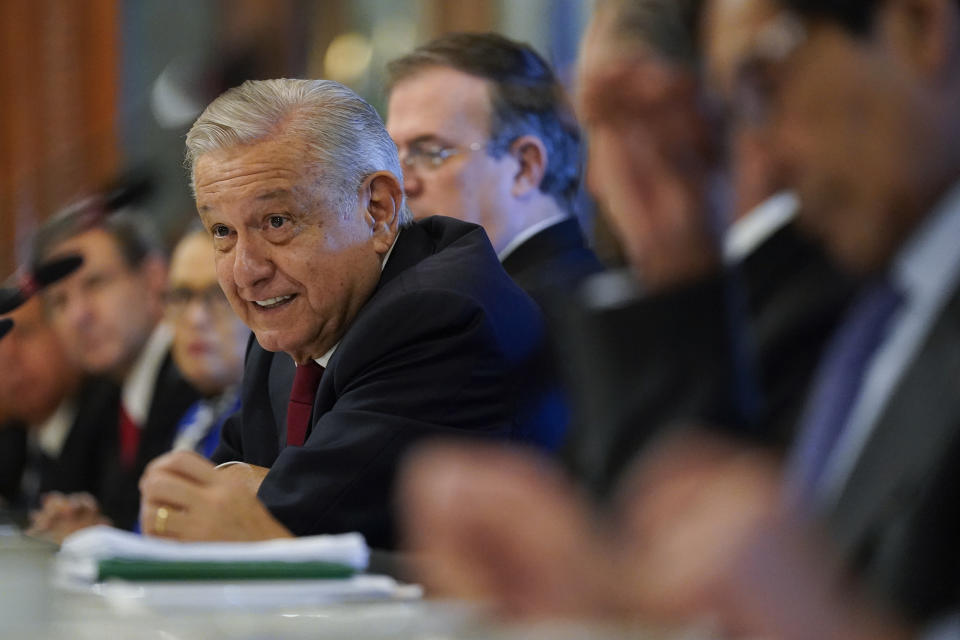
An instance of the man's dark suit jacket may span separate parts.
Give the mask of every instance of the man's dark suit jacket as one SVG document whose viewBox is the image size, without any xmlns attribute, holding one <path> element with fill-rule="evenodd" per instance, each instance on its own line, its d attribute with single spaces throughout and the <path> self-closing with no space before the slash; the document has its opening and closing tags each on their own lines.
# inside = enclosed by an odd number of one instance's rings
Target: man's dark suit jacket
<svg viewBox="0 0 960 640">
<path fill-rule="evenodd" d="M 16 461 L 18 465 L 16 490 L 20 489 L 19 481 L 28 463 L 38 478 L 38 494 L 56 490 L 64 493 L 89 492 L 98 500 L 101 510 L 118 528 L 131 529 L 136 525 L 139 513 L 139 478 L 149 461 L 170 449 L 180 416 L 199 397 L 196 391 L 184 380 L 168 354 L 161 365 L 146 423 L 143 428 L 135 464 L 129 469 L 122 468 L 119 462 L 118 433 L 120 390 L 114 383 L 100 378 L 89 379 L 83 384 L 76 397 L 77 413 L 58 457 L 52 458 L 38 451 L 27 453 L 25 429 L 14 442 L 15 430 L 6 435 L 7 443 L 20 449 L 5 451 L 2 458 Z M 39 495 L 22 497 L 29 507 L 36 508 Z"/>
<path fill-rule="evenodd" d="M 928 337 L 889 399 L 837 500 L 825 514 L 828 533 L 839 546 L 842 556 L 875 596 L 908 619 L 924 623 L 960 606 L 960 288 L 956 289 L 934 324 Z"/>
<path fill-rule="evenodd" d="M 251 340 L 246 359 L 241 412 L 226 422 L 214 461 L 240 460 L 270 468 L 257 495 L 277 519 L 297 535 L 361 531 L 372 547 L 394 548 L 394 520 L 391 505 L 394 477 L 401 458 L 412 445 L 432 437 L 488 437 L 538 444 L 553 431 L 530 406 L 540 400 L 524 392 L 522 371 L 536 354 L 543 339 L 542 321 L 534 302 L 507 277 L 480 226 L 435 216 L 402 229 L 375 291 L 353 321 L 328 364 L 317 391 L 310 432 L 303 447 L 285 447 L 285 414 L 294 372 L 292 359 L 284 353 L 269 353 Z"/>
<path fill-rule="evenodd" d="M 550 226 L 531 237 L 515 248 L 503 261 L 503 268 L 519 286 L 537 299 L 539 292 L 562 289 L 604 269 L 594 253 L 586 244 L 584 236 L 576 219 L 571 217 L 563 221 Z"/>
<path fill-rule="evenodd" d="M 21 493 L 21 479 L 26 464 L 27 450 L 27 426 L 20 422 L 11 420 L 0 423 L 0 499 L 2 499 L 2 508 L 8 509 L 21 507 L 23 500 Z"/>
<path fill-rule="evenodd" d="M 0 432 L 0 450 L 4 495 L 12 504 L 31 509 L 39 507 L 39 496 L 51 490 L 64 493 L 85 492 L 98 493 L 100 484 L 99 477 L 104 417 L 115 409 L 118 396 L 112 383 L 100 378 L 87 378 L 79 388 L 74 398 L 76 412 L 58 457 L 52 457 L 28 445 L 27 425 L 16 424 Z M 25 487 L 22 483 L 25 472 L 35 476 L 35 486 Z"/>
<path fill-rule="evenodd" d="M 146 421 L 141 430 L 138 450 L 133 467 L 125 468 L 120 464 L 118 436 L 120 387 L 108 381 L 97 381 L 83 399 L 81 411 L 57 461 L 46 460 L 46 473 L 41 473 L 41 490 L 88 491 L 96 497 L 104 514 L 119 528 L 132 530 L 138 522 L 140 497 L 138 483 L 145 467 L 153 459 L 170 450 L 179 420 L 188 408 L 199 398 L 199 393 L 182 377 L 169 352 L 161 363 Z"/>
<path fill-rule="evenodd" d="M 748 335 L 751 339 L 762 406 L 758 407 L 757 428 L 754 434 L 762 443 L 784 450 L 791 444 L 812 378 L 824 348 L 851 300 L 854 286 L 818 245 L 803 235 L 792 221 L 780 229 L 755 248 L 738 266 L 745 292 Z"/>
<path fill-rule="evenodd" d="M 608 274 L 586 282 L 561 317 L 561 338 L 570 345 L 571 356 L 565 368 L 574 399 L 575 419 L 564 455 L 574 475 L 596 496 L 605 500 L 643 447 L 666 426 L 677 424 L 710 424 L 738 437 L 782 449 L 788 443 L 819 355 L 847 304 L 851 289 L 819 249 L 799 236 L 791 224 L 764 241 L 739 265 L 720 276 L 648 296 L 627 275 Z"/>
<path fill-rule="evenodd" d="M 576 218 L 569 217 L 540 231 L 516 247 L 502 262 L 503 268 L 511 278 L 539 304 L 547 322 L 548 342 L 542 355 L 529 370 L 530 381 L 540 381 L 540 390 L 545 393 L 554 388 L 550 421 L 556 425 L 557 441 L 568 432 L 571 421 L 570 391 L 558 388 L 563 379 L 561 373 L 561 362 L 568 358 L 567 345 L 552 331 L 558 322 L 557 317 L 564 313 L 571 289 L 587 277 L 603 270 L 603 266 L 588 246 Z"/>
<path fill-rule="evenodd" d="M 98 498 L 104 513 L 113 520 L 115 526 L 131 530 L 138 522 L 140 501 L 139 480 L 147 464 L 155 458 L 170 450 L 179 421 L 188 408 L 200 397 L 198 392 L 183 378 L 169 352 L 161 364 L 146 421 L 141 430 L 137 453 L 133 466 L 127 469 L 120 465 L 118 434 L 119 416 L 110 416 L 102 450 L 104 462 L 101 467 Z M 119 394 L 111 409 L 114 414 L 119 410 Z"/>
</svg>

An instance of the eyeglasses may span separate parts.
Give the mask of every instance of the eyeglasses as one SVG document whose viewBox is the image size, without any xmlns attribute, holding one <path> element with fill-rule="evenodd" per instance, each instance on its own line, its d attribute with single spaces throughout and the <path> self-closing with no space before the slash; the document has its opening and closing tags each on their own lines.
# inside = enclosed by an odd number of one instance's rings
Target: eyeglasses
<svg viewBox="0 0 960 640">
<path fill-rule="evenodd" d="M 219 285 L 213 285 L 203 289 L 194 289 L 186 287 L 178 287 L 166 292 L 167 313 L 174 318 L 181 316 L 193 301 L 197 301 L 211 313 L 220 317 L 229 315 L 232 311 L 228 300 Z"/>
<path fill-rule="evenodd" d="M 807 29 L 798 17 L 787 11 L 783 11 L 772 19 L 757 33 L 752 51 L 745 57 L 736 74 L 733 96 L 733 109 L 736 116 L 747 123 L 762 124 L 769 121 L 773 104 L 782 81 L 783 69 L 789 60 L 808 39 Z"/>
<path fill-rule="evenodd" d="M 481 150 L 485 147 L 485 142 L 474 142 L 464 147 L 446 147 L 436 144 L 425 144 L 415 143 L 410 145 L 406 152 L 400 154 L 400 161 L 404 169 L 433 170 L 444 164 L 450 157 L 462 153 L 469 153 Z"/>
</svg>

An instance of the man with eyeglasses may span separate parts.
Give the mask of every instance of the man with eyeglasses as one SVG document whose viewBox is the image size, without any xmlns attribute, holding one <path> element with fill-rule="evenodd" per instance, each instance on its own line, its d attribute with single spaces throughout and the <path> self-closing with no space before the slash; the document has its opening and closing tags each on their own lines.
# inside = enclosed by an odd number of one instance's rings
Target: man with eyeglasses
<svg viewBox="0 0 960 640">
<path fill-rule="evenodd" d="M 547 63 L 530 46 L 489 34 L 455 34 L 441 37 L 388 64 L 388 102 L 387 129 L 400 151 L 408 203 L 416 219 L 440 214 L 479 224 L 485 229 L 506 271 L 529 293 L 565 285 L 603 269 L 587 246 L 575 215 L 582 166 L 580 134 L 561 87 Z"/>
<path fill-rule="evenodd" d="M 70 358 L 87 373 L 103 378 L 102 391 L 97 392 L 99 413 L 83 430 L 82 444 L 71 455 L 88 469 L 85 490 L 95 498 L 55 495 L 46 500 L 34 519 L 34 532 L 57 540 L 76 528 L 100 522 L 104 517 L 120 528 L 133 529 L 138 519 L 140 496 L 137 483 L 147 463 L 170 448 L 178 421 L 199 394 L 183 377 L 172 359 L 170 327 L 162 322 L 168 263 L 148 221 L 130 211 L 105 215 L 92 200 L 75 206 L 50 219 L 39 231 L 34 243 L 34 261 L 40 262 L 70 254 L 79 254 L 85 259 L 79 270 L 44 291 L 43 300 L 50 320 Z"/>
<path fill-rule="evenodd" d="M 216 278 L 213 245 L 205 230 L 198 227 L 184 235 L 175 247 L 171 257 L 167 301 L 167 318 L 173 329 L 172 355 L 184 377 L 202 396 L 184 415 L 179 424 L 172 448 L 176 450 L 194 450 L 210 459 L 218 444 L 222 423 L 240 407 L 240 383 L 242 378 L 244 354 L 250 331 L 233 311 Z"/>
</svg>

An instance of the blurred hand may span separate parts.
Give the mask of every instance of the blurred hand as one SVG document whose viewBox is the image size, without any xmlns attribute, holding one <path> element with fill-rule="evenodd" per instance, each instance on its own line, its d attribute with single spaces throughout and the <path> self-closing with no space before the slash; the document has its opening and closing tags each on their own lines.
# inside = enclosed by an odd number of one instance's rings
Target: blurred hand
<svg viewBox="0 0 960 640">
<path fill-rule="evenodd" d="M 217 471 L 208 460 L 191 451 L 176 451 L 157 458 L 148 465 L 140 481 L 141 499 L 141 527 L 146 535 L 194 541 L 251 541 L 293 536 L 290 532 L 273 517 L 255 495 L 268 469 L 245 464 L 229 466 Z"/>
<path fill-rule="evenodd" d="M 110 520 L 101 513 L 96 499 L 88 493 L 77 493 L 66 495 L 59 492 L 49 492 L 42 497 L 40 509 L 30 514 L 30 527 L 25 534 L 60 544 L 65 537 L 83 528 L 103 524 L 112 524 Z"/>
<path fill-rule="evenodd" d="M 639 55 L 586 63 L 582 71 L 577 108 L 589 137 L 588 185 L 614 228 L 630 262 L 648 288 L 658 290 L 694 280 L 718 268 L 718 252 L 711 228 L 715 205 L 712 192 L 717 173 L 716 134 L 703 105 L 694 73 L 647 56 Z"/>
<path fill-rule="evenodd" d="M 624 485 L 620 547 L 623 551 L 622 564 L 631 574 L 623 577 L 622 588 L 634 595 L 631 609 L 646 619 L 675 624 L 708 619 L 723 632 L 737 637 L 763 637 L 787 640 L 810 640 L 822 638 L 900 638 L 900 629 L 856 600 L 841 581 L 842 571 L 810 528 L 782 508 L 780 469 L 770 456 L 709 436 L 688 433 L 666 441 L 651 454 Z"/>
<path fill-rule="evenodd" d="M 436 594 L 484 601 L 503 616 L 526 618 L 590 618 L 680 628 L 709 624 L 725 637 L 760 637 L 788 640 L 902 640 L 908 637 L 900 627 L 858 602 L 839 583 L 837 570 L 810 532 L 780 509 L 778 466 L 767 456 L 710 437 L 689 435 L 663 444 L 642 462 L 622 494 L 620 524 L 615 534 L 598 528 L 595 518 L 569 484 L 540 458 L 494 447 L 434 444 L 411 458 L 404 471 L 399 494 L 408 546 L 419 553 L 423 581 Z"/>
<path fill-rule="evenodd" d="M 597 530 L 584 504 L 566 481 L 541 458 L 493 446 L 467 445 L 430 445 L 413 456 L 405 467 L 399 492 L 405 534 L 410 548 L 418 552 L 422 580 L 434 594 L 485 601 L 500 613 L 514 617 L 570 616 L 595 617 L 610 615 L 618 603 L 610 594 L 611 556 L 602 533 Z"/>
</svg>

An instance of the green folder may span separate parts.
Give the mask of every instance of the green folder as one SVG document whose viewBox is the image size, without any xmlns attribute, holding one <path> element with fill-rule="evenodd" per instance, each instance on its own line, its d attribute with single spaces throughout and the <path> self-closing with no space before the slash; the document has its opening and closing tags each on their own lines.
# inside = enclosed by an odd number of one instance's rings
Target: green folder
<svg viewBox="0 0 960 640">
<path fill-rule="evenodd" d="M 189 581 L 281 580 L 294 579 L 342 579 L 352 577 L 356 572 L 352 567 L 337 563 L 317 561 L 297 562 L 267 561 L 236 562 L 198 561 L 178 561 L 113 558 L 99 561 L 98 581 L 117 578 L 133 581 Z"/>
</svg>

